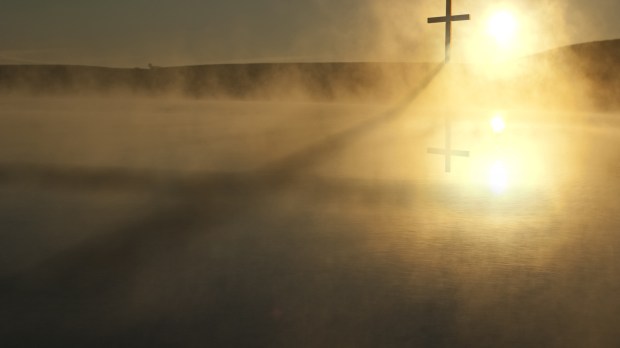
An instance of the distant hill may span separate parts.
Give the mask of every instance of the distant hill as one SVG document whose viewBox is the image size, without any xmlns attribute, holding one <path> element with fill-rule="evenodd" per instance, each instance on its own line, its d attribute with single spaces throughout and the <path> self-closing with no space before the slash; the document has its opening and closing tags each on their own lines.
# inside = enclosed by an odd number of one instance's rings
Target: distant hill
<svg viewBox="0 0 620 348">
<path fill-rule="evenodd" d="M 462 107 L 482 107 L 498 109 L 513 108 L 582 109 L 593 109 L 601 111 L 612 110 L 620 110 L 620 40 L 611 40 L 573 45 L 559 48 L 522 58 L 502 63 L 479 65 L 469 65 L 449 64 L 428 88 L 429 102 L 436 104 L 446 99 L 445 91 L 449 90 L 450 105 Z"/>
<path fill-rule="evenodd" d="M 620 109 L 620 39 L 578 44 L 551 50 L 523 59 L 524 63 L 531 65 L 538 76 L 532 74 L 523 78 L 523 88 L 528 88 L 534 91 L 556 91 L 560 92 L 570 90 L 574 93 L 580 93 L 596 107 L 606 109 Z"/>
<path fill-rule="evenodd" d="M 226 64 L 194 66 L 126 69 L 82 66 L 38 65 L 0 65 L 0 95 L 24 94 L 43 95 L 106 95 L 125 94 L 145 96 L 175 95 L 196 98 L 282 100 L 300 99 L 323 100 L 368 100 L 387 101 L 396 100 L 421 84 L 437 68 L 438 64 L 410 63 L 262 63 L 258 64 Z M 495 98 L 510 100 L 525 99 L 543 101 L 555 90 L 557 95 L 563 95 L 570 92 L 588 96 L 596 107 L 620 108 L 620 40 L 610 40 L 563 47 L 512 62 L 506 65 L 528 66 L 520 74 L 507 77 L 488 74 L 481 78 L 480 73 L 463 66 L 459 67 L 460 79 L 469 94 L 462 98 L 486 100 L 490 94 Z"/>
<path fill-rule="evenodd" d="M 400 63 L 261 63 L 257 64 L 225 64 L 196 66 L 122 69 L 97 67 L 48 65 L 0 65 L 0 94 L 26 93 L 40 95 L 91 94 L 122 94 L 129 93 L 137 95 L 156 96 L 171 94 L 199 98 L 252 99 L 290 99 L 309 98 L 315 100 L 348 99 L 392 99 L 397 93 L 396 86 L 414 86 L 421 77 L 427 74 L 439 64 Z"/>
</svg>

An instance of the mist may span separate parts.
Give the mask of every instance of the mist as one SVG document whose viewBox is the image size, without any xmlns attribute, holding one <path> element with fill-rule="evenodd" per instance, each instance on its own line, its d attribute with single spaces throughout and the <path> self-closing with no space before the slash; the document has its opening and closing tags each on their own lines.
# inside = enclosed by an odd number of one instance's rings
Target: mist
<svg viewBox="0 0 620 348">
<path fill-rule="evenodd" d="M 86 97 L 153 98 L 199 100 L 350 102 L 363 103 L 405 103 L 411 91 L 427 85 L 428 80 L 439 67 L 439 63 L 387 62 L 339 63 L 274 63 L 224 64 L 178 67 L 151 67 L 129 69 L 76 66 L 29 65 L 0 65 L 0 89 L 4 96 Z M 434 79 L 424 99 L 430 103 L 446 103 L 444 95 L 449 92 L 450 98 L 447 102 L 467 107 L 481 106 L 490 107 L 505 105 L 511 107 L 519 105 L 585 110 L 610 110 L 618 108 L 618 69 L 614 63 L 618 58 L 620 45 L 616 39 L 563 47 L 520 58 L 472 64 L 456 62 Z"/>
<path fill-rule="evenodd" d="M 163 1 L 145 8 L 134 2 L 121 13 L 115 4 L 74 5 L 69 1 L 43 7 L 55 15 L 48 18 L 31 8 L 35 1 L 4 6 L 13 13 L 32 13 L 59 34 L 61 18 L 88 37 L 97 37 L 99 23 L 117 14 L 119 27 L 106 29 L 117 40 L 79 44 L 78 35 L 52 38 L 50 46 L 76 43 L 78 50 L 1 49 L 18 39 L 0 35 L 0 53 L 23 64 L 0 65 L 0 308 L 0 346 L 176 347 L 180 346 L 361 347 L 393 346 L 616 347 L 620 341 L 616 326 L 620 313 L 618 263 L 620 201 L 618 136 L 620 117 L 620 41 L 593 28 L 597 11 L 575 13 L 573 2 L 529 1 L 484 8 L 475 0 L 455 1 L 454 13 L 472 13 L 472 22 L 455 22 L 451 62 L 443 64 L 443 25 L 427 25 L 425 17 L 443 15 L 446 6 L 434 1 L 257 2 L 242 8 L 242 0 L 221 5 L 204 28 L 199 3 L 192 15 Z M 520 17 L 513 46 L 490 41 L 485 25 L 497 9 L 508 9 Z M 44 36 L 34 29 L 22 42 L 39 42 Z M 157 40 L 148 40 L 156 23 L 165 28 Z M 194 35 L 210 38 L 208 46 L 195 46 Z M 87 14 L 96 12 L 102 16 L 89 27 Z M 150 19 L 132 22 L 138 10 Z"/>
</svg>

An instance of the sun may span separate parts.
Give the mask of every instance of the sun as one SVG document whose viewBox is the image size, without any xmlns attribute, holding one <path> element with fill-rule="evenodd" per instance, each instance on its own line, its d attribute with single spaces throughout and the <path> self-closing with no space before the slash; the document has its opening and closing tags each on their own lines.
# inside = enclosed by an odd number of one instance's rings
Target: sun
<svg viewBox="0 0 620 348">
<path fill-rule="evenodd" d="M 501 10 L 492 14 L 488 22 L 487 30 L 489 35 L 493 37 L 498 44 L 502 46 L 509 46 L 514 42 L 518 26 L 517 21 L 512 12 L 505 10 Z"/>
</svg>

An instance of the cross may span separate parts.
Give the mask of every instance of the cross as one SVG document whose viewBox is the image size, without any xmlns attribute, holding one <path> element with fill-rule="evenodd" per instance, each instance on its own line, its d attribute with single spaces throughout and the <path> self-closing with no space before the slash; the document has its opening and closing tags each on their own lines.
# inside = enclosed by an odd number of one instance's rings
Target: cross
<svg viewBox="0 0 620 348">
<path fill-rule="evenodd" d="M 452 24 L 453 21 L 459 21 L 470 20 L 470 14 L 460 15 L 452 15 L 452 0 L 446 0 L 446 15 L 442 17 L 434 17 L 428 18 L 428 23 L 446 23 L 445 40 L 445 65 L 450 61 L 450 57 Z M 445 126 L 445 149 L 433 148 L 428 148 L 427 152 L 430 154 L 445 155 L 445 170 L 448 174 L 451 170 L 451 166 L 452 156 L 456 156 L 469 157 L 469 152 L 467 151 L 453 150 L 451 142 L 451 125 L 449 117 L 446 117 Z"/>
<path fill-rule="evenodd" d="M 459 21 L 470 20 L 470 14 L 460 15 L 452 15 L 452 0 L 446 0 L 446 16 L 442 17 L 434 17 L 428 18 L 428 23 L 446 23 L 445 42 L 445 63 L 448 63 L 450 59 L 451 33 L 452 21 Z"/>
<path fill-rule="evenodd" d="M 446 137 L 445 140 L 445 149 L 432 148 L 428 148 L 427 152 L 430 154 L 445 155 L 445 170 L 448 174 L 451 170 L 451 160 L 452 156 L 469 157 L 469 151 L 452 150 L 451 137 L 451 125 L 450 120 L 446 117 L 445 130 Z"/>
</svg>

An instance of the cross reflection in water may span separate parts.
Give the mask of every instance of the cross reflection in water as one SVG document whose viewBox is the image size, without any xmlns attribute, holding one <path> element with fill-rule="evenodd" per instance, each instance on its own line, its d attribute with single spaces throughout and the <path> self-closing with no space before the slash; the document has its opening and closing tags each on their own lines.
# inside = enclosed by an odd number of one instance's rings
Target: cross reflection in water
<svg viewBox="0 0 620 348">
<path fill-rule="evenodd" d="M 432 154 L 445 155 L 445 170 L 447 173 L 451 172 L 451 160 L 452 156 L 469 157 L 469 151 L 453 150 L 452 147 L 452 130 L 450 118 L 446 116 L 445 127 L 445 149 L 433 148 L 428 148 L 427 153 Z"/>
</svg>

